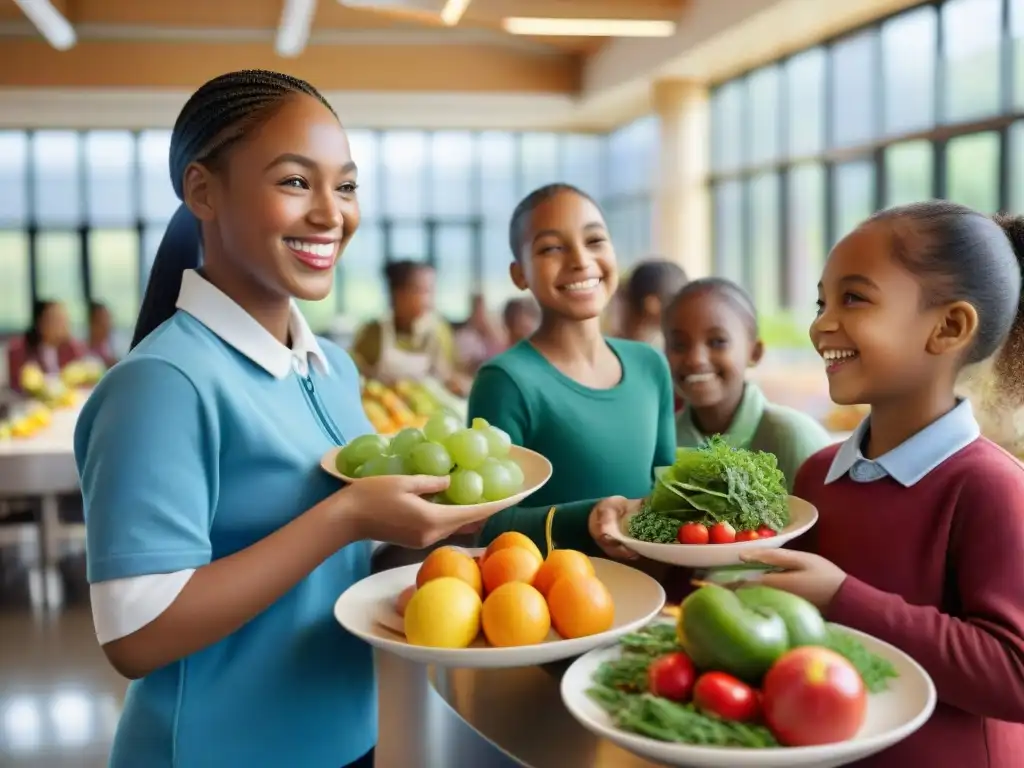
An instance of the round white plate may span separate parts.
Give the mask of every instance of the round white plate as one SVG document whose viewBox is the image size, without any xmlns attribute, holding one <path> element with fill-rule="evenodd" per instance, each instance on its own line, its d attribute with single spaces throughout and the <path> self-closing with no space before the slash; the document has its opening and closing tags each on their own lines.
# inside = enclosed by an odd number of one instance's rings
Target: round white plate
<svg viewBox="0 0 1024 768">
<path fill-rule="evenodd" d="M 936 689 L 923 668 L 896 647 L 846 627 L 842 628 L 858 638 L 866 648 L 893 663 L 899 675 L 885 692 L 869 695 L 865 723 L 854 739 L 836 744 L 809 747 L 758 749 L 711 747 L 662 742 L 615 728 L 610 716 L 585 693 L 592 686 L 593 676 L 602 663 L 618 658 L 621 648 L 617 645 L 590 652 L 573 663 L 563 677 L 561 685 L 562 699 L 569 712 L 589 731 L 633 753 L 667 765 L 691 768 L 834 768 L 860 760 L 885 749 L 910 736 L 930 718 L 936 703 Z"/>
<path fill-rule="evenodd" d="M 549 460 L 537 452 L 512 444 L 508 457 L 518 464 L 523 473 L 524 479 L 522 490 L 515 494 L 502 500 L 468 505 L 443 505 L 447 508 L 458 511 L 459 515 L 467 518 L 467 523 L 485 519 L 502 510 L 516 505 L 541 488 L 552 476 L 552 466 Z M 340 473 L 336 466 L 336 459 L 341 447 L 335 447 L 322 456 L 321 467 L 327 473 L 347 483 L 358 483 L 362 479 L 348 477 Z"/>
<path fill-rule="evenodd" d="M 628 535 L 630 515 L 623 519 L 618 539 L 627 547 L 642 556 L 663 563 L 694 568 L 707 568 L 737 564 L 741 562 L 741 555 L 757 550 L 778 548 L 810 529 L 818 521 L 817 509 L 807 501 L 789 495 L 790 523 L 774 537 L 728 544 L 707 544 L 701 545 L 667 544 L 643 542 Z"/>
<path fill-rule="evenodd" d="M 395 601 L 402 590 L 415 582 L 419 564 L 384 571 L 362 580 L 345 591 L 335 604 L 334 615 L 344 628 L 373 646 L 415 662 L 455 668 L 503 668 L 532 666 L 570 658 L 615 641 L 620 637 L 645 625 L 658 615 L 664 605 L 665 594 L 660 584 L 649 576 L 626 565 L 600 558 L 591 558 L 596 574 L 611 593 L 615 606 L 614 625 L 609 631 L 582 638 L 563 640 L 553 630 L 545 641 L 535 645 L 506 648 L 489 647 L 481 635 L 471 647 L 464 649 L 441 649 L 410 645 L 401 633 L 402 620 L 395 611 Z"/>
</svg>

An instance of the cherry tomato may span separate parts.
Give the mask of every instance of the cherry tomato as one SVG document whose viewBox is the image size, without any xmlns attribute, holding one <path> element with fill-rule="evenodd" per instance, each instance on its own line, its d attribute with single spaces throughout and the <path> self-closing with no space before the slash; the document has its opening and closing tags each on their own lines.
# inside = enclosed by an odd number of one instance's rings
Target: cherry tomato
<svg viewBox="0 0 1024 768">
<path fill-rule="evenodd" d="M 678 542 L 682 544 L 695 545 L 707 544 L 709 541 L 709 532 L 707 527 L 700 523 L 686 523 L 680 527 L 677 536 Z"/>
<path fill-rule="evenodd" d="M 697 707 L 703 711 L 725 720 L 744 722 L 756 720 L 760 713 L 760 709 L 757 691 L 736 678 L 723 672 L 708 672 L 698 679 L 693 690 L 693 700 Z"/>
<path fill-rule="evenodd" d="M 735 534 L 735 542 L 752 541 L 757 540 L 761 537 L 758 531 L 752 530 L 744 530 Z"/>
<path fill-rule="evenodd" d="M 796 747 L 837 743 L 852 738 L 863 724 L 866 713 L 866 694 L 862 679 L 855 668 L 843 657 L 827 649 L 807 646 L 792 650 L 780 657 L 765 676 L 763 686 L 763 704 L 766 723 L 783 745 Z"/>
<path fill-rule="evenodd" d="M 771 528 L 766 526 L 761 526 L 757 531 L 759 538 L 770 538 L 776 536 L 777 532 Z"/>
<path fill-rule="evenodd" d="M 688 700 L 693 690 L 696 674 L 693 663 L 686 654 L 679 652 L 673 652 L 659 657 L 648 667 L 648 689 L 654 695 L 677 702 L 684 702 Z"/>
<path fill-rule="evenodd" d="M 722 544 L 733 543 L 736 539 L 736 531 L 729 523 L 717 523 L 710 528 L 709 533 L 710 544 Z"/>
</svg>

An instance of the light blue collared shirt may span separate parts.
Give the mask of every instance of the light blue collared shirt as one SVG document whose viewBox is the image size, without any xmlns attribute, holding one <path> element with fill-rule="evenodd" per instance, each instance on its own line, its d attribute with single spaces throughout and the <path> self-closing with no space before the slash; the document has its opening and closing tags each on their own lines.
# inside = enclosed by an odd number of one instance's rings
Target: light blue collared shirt
<svg viewBox="0 0 1024 768">
<path fill-rule="evenodd" d="M 892 450 L 874 460 L 866 459 L 860 450 L 870 425 L 870 416 L 864 419 L 854 432 L 841 446 L 835 456 L 825 479 L 827 485 L 848 474 L 855 482 L 872 482 L 889 476 L 905 487 L 913 486 L 951 456 L 977 439 L 981 434 L 969 401 L 961 399 L 953 409 Z"/>
</svg>

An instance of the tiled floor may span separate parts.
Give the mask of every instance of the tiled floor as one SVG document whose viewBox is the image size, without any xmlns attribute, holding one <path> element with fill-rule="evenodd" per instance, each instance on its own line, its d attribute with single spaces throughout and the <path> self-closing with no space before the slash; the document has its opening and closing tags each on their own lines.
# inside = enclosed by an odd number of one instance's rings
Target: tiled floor
<svg viewBox="0 0 1024 768">
<path fill-rule="evenodd" d="M 0 731 L 0 765 L 21 768 L 105 768 L 126 682 L 108 666 L 93 633 L 80 559 L 67 560 L 59 578 L 67 599 L 63 609 L 46 614 L 37 606 L 38 578 L 31 578 L 16 547 L 0 551 Z"/>
</svg>

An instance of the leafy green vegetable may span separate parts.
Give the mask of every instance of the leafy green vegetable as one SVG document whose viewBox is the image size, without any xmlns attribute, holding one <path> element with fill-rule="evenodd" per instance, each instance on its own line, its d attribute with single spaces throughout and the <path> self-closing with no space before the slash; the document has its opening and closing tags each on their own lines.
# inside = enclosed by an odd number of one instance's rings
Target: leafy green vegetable
<svg viewBox="0 0 1024 768">
<path fill-rule="evenodd" d="M 681 522 L 674 518 L 659 514 L 652 509 L 648 500 L 644 500 L 638 512 L 629 519 L 628 528 L 628 534 L 635 539 L 648 542 L 668 544 L 676 542 Z"/>
<path fill-rule="evenodd" d="M 646 506 L 647 512 L 642 523 L 637 523 L 635 534 L 631 520 L 630 533 L 635 538 L 651 541 L 647 536 L 658 536 L 662 542 L 668 527 L 654 522 L 653 515 L 669 518 L 678 525 L 687 522 L 701 522 L 707 524 L 726 522 L 738 530 L 748 530 L 766 526 L 779 531 L 790 521 L 785 479 L 773 454 L 735 448 L 719 435 L 714 435 L 696 449 L 677 449 L 676 460 L 672 466 L 657 473 L 657 482 Z M 645 514 L 643 510 L 633 520 Z"/>
<path fill-rule="evenodd" d="M 834 626 L 829 626 L 827 647 L 847 659 L 858 671 L 869 693 L 879 693 L 888 689 L 890 681 L 900 676 L 890 661 L 868 651 L 857 638 Z"/>
</svg>

